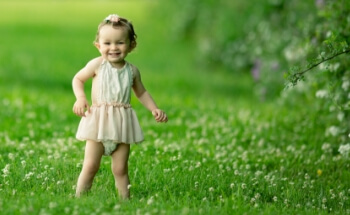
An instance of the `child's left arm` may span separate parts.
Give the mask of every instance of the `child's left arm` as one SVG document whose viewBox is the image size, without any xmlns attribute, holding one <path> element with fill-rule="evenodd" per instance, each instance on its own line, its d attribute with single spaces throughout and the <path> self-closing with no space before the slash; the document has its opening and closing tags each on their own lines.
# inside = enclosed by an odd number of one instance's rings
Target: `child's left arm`
<svg viewBox="0 0 350 215">
<path fill-rule="evenodd" d="M 152 97 L 147 91 L 144 86 L 141 80 L 141 76 L 139 71 L 134 65 L 133 68 L 134 77 L 133 84 L 133 90 L 136 96 L 143 105 L 152 112 L 152 114 L 157 122 L 167 122 L 168 118 L 165 112 L 159 109 L 156 104 Z"/>
</svg>

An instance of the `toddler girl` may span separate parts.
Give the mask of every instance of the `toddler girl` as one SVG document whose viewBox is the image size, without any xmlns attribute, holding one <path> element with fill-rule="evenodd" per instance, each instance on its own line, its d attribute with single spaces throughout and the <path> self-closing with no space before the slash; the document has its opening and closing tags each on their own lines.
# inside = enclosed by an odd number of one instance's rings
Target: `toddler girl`
<svg viewBox="0 0 350 215">
<path fill-rule="evenodd" d="M 79 197 L 84 191 L 88 191 L 91 188 L 94 177 L 99 168 L 102 155 L 110 155 L 112 158 L 112 170 L 115 180 L 115 185 L 119 192 L 119 196 L 123 199 L 128 199 L 130 195 L 128 187 L 129 183 L 128 168 L 128 160 L 130 148 L 130 144 L 142 142 L 144 138 L 136 114 L 130 105 L 131 89 L 132 88 L 136 96 L 145 107 L 151 111 L 157 122 L 167 122 L 168 119 L 166 114 L 158 108 L 151 96 L 146 90 L 142 83 L 139 70 L 133 65 L 125 61 L 126 56 L 136 47 L 136 36 L 133 26 L 128 20 L 117 15 L 109 15 L 104 21 L 99 24 L 95 41 L 95 45 L 102 56 L 93 59 L 74 76 L 72 85 L 76 100 L 72 111 L 77 115 L 82 117 L 76 135 L 77 139 L 86 141 L 84 160 L 82 170 L 78 179 L 76 190 L 76 196 Z M 92 85 L 92 106 L 90 107 L 84 92 L 84 84 L 89 78 L 93 78 Z"/>
</svg>

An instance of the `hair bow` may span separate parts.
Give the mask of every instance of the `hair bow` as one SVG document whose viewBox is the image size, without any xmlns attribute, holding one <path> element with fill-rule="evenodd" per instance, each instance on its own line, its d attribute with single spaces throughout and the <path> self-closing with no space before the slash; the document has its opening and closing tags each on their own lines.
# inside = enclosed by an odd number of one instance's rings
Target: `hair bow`
<svg viewBox="0 0 350 215">
<path fill-rule="evenodd" d="M 109 15 L 109 16 L 105 18 L 105 21 L 115 22 L 119 22 L 120 21 L 120 17 L 116 14 L 113 14 Z"/>
</svg>

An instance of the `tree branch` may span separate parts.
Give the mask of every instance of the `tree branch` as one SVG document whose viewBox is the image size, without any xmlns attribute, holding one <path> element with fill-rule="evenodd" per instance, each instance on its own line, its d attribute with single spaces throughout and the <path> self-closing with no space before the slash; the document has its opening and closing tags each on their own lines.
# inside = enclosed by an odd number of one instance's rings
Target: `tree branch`
<svg viewBox="0 0 350 215">
<path fill-rule="evenodd" d="M 310 67 L 303 71 L 299 72 L 293 74 L 293 76 L 299 76 L 299 77 L 303 75 L 305 73 L 311 70 L 316 67 L 322 63 L 330 60 L 340 55 L 345 54 L 350 52 L 350 49 L 346 49 L 346 50 L 335 54 L 335 55 L 329 57 L 321 60 L 321 61 L 315 64 L 314 64 Z"/>
</svg>

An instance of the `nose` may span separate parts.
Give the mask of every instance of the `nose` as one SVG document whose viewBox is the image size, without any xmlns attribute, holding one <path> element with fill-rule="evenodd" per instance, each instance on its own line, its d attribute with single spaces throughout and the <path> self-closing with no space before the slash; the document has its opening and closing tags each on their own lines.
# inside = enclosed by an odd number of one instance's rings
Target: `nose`
<svg viewBox="0 0 350 215">
<path fill-rule="evenodd" d="M 109 47 L 113 50 L 116 50 L 118 48 L 117 44 L 111 44 L 111 47 Z"/>
</svg>

